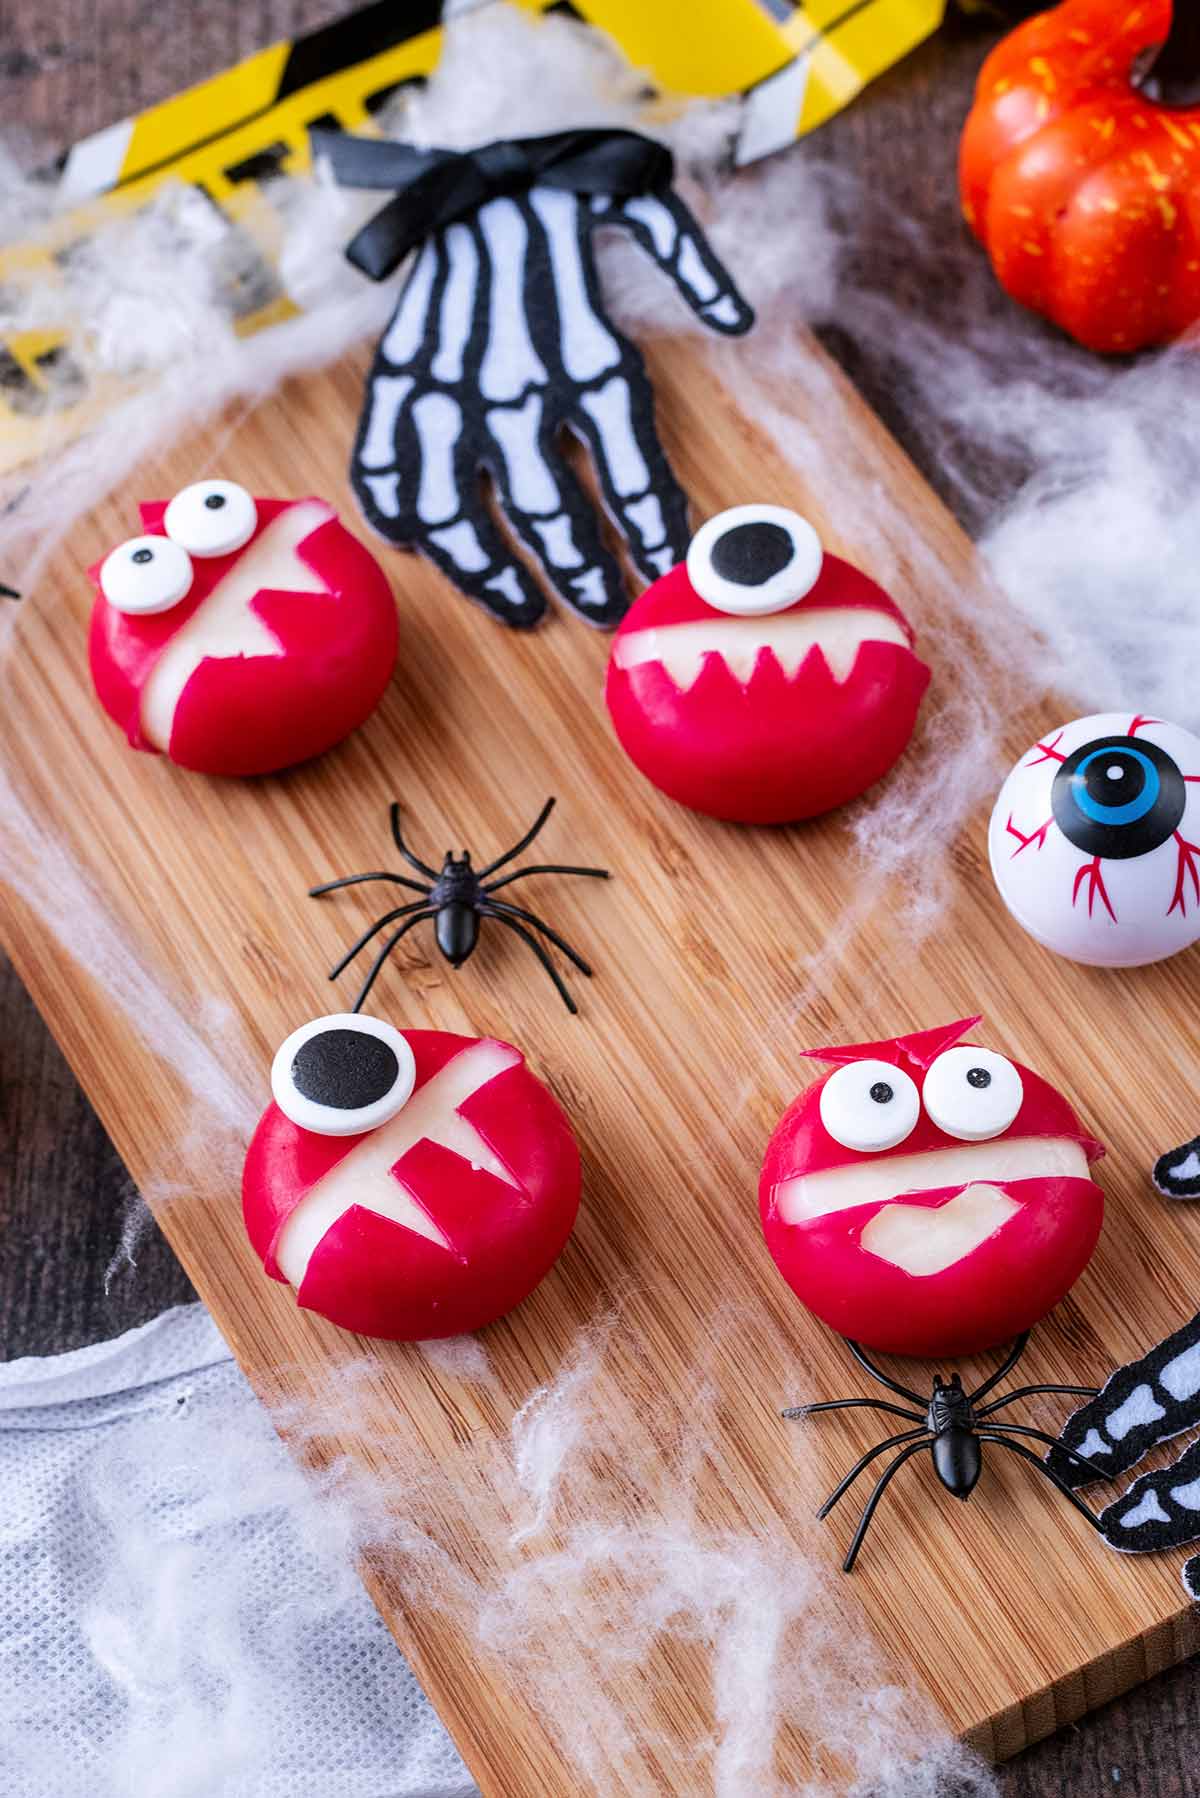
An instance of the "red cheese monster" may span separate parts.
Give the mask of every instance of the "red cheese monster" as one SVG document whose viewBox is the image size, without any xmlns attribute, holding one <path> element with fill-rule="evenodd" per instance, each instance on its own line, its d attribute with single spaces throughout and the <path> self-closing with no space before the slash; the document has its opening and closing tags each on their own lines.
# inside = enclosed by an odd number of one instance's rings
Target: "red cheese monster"
<svg viewBox="0 0 1200 1798">
<path fill-rule="evenodd" d="M 821 814 L 859 795 L 892 767 L 910 739 L 930 670 L 915 656 L 913 631 L 892 599 L 862 571 L 823 550 L 813 527 L 794 512 L 771 505 L 746 505 L 714 516 L 693 538 L 687 559 L 658 580 L 632 605 L 613 641 L 605 696 L 620 743 L 643 774 L 671 798 L 703 814 L 745 823 L 783 823 Z"/>
<path fill-rule="evenodd" d="M 243 1178 L 243 1212 L 248 1235 L 269 1276 L 295 1287 L 299 1304 L 352 1331 L 393 1340 L 433 1339 L 479 1329 L 517 1306 L 550 1270 L 570 1235 L 578 1207 L 581 1159 L 565 1114 L 516 1049 L 499 1041 L 424 1030 L 402 1032 L 377 1019 L 348 1012 L 320 1018 L 296 1030 L 277 1052 L 271 1073 L 275 1101 L 264 1112 L 248 1151 Z"/>
<path fill-rule="evenodd" d="M 90 666 L 99 701 L 137 749 L 164 753 L 181 766 L 219 776 L 270 773 L 323 752 L 361 724 L 378 704 L 391 676 L 397 652 L 397 614 L 388 581 L 376 562 L 322 499 L 256 500 L 233 482 L 209 479 L 182 490 L 171 502 L 142 505 L 143 535 L 123 543 L 90 572 L 98 590 L 90 631 Z"/>
<path fill-rule="evenodd" d="M 1101 1229 L 1104 1196 L 1089 1176 L 1089 1165 L 1105 1151 L 1082 1127 L 1068 1102 L 1040 1076 L 962 1038 L 980 1019 L 972 1018 L 888 1041 L 808 1052 L 840 1066 L 795 1100 L 770 1138 L 760 1179 L 760 1208 L 766 1244 L 787 1282 L 806 1305 L 835 1330 L 876 1350 L 931 1357 L 967 1354 L 995 1345 L 1029 1328 L 1062 1298 L 1089 1260 Z"/>
</svg>

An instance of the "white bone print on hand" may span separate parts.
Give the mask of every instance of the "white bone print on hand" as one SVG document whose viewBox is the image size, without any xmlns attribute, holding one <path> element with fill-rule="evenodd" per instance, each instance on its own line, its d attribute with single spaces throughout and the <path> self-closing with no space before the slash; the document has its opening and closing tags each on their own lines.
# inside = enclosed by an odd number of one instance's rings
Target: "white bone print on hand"
<svg viewBox="0 0 1200 1798">
<path fill-rule="evenodd" d="M 1099 1393 L 1067 1420 L 1059 1438 L 1068 1448 L 1099 1464 L 1111 1478 L 1123 1474 L 1158 1444 L 1193 1431 L 1200 1418 L 1200 1318 L 1199 1314 L 1140 1358 L 1115 1370 Z M 1147 1553 L 1187 1545 L 1200 1540 L 1200 1443 L 1191 1439 L 1176 1462 L 1141 1475 L 1100 1513 L 1101 1532 L 1112 1547 L 1126 1553 Z M 1200 1555 L 1194 1555 L 1182 1569 L 1183 1586 L 1190 1597 L 1200 1601 Z M 1059 1474 L 1072 1464 L 1053 1453 L 1048 1458 Z M 1072 1469 L 1070 1484 L 1082 1484 L 1081 1474 Z"/>
<path fill-rule="evenodd" d="M 141 728 L 147 740 L 166 753 L 169 749 L 176 710 L 187 682 L 202 662 L 210 658 L 279 657 L 284 648 L 253 607 L 253 600 L 265 590 L 311 594 L 328 591 L 326 582 L 297 554 L 301 543 L 336 514 L 323 501 L 311 500 L 290 505 L 269 523 L 166 644 L 144 685 L 141 700 Z"/>
<path fill-rule="evenodd" d="M 390 1219 L 452 1252 L 453 1247 L 404 1181 L 397 1164 L 420 1141 L 434 1142 L 452 1151 L 475 1168 L 481 1168 L 511 1187 L 518 1184 L 471 1124 L 461 1114 L 460 1107 L 483 1086 L 522 1060 L 518 1049 L 486 1038 L 459 1052 L 411 1096 L 396 1116 L 368 1135 L 311 1188 L 287 1220 L 275 1251 L 278 1265 L 291 1286 L 299 1289 L 313 1253 L 329 1229 L 352 1207 L 365 1208 Z"/>
<path fill-rule="evenodd" d="M 747 331 L 754 317 L 683 203 L 670 191 L 614 201 L 537 186 L 522 195 L 497 197 L 429 238 L 417 253 L 393 319 L 376 353 L 352 464 L 352 483 L 371 524 L 394 543 L 423 550 L 461 590 L 511 626 L 531 627 L 546 609 L 537 581 L 512 554 L 485 503 L 480 476 L 492 474 L 508 524 L 560 596 L 589 623 L 614 627 L 629 605 L 624 579 L 586 494 L 560 454 L 559 433 L 570 429 L 590 450 L 606 511 L 625 537 L 638 574 L 652 581 L 685 555 L 689 538 L 686 501 L 655 433 L 652 390 L 639 351 L 605 317 L 591 239 L 597 226 L 625 226 L 674 284 L 687 305 L 712 329 L 731 335 Z"/>
</svg>

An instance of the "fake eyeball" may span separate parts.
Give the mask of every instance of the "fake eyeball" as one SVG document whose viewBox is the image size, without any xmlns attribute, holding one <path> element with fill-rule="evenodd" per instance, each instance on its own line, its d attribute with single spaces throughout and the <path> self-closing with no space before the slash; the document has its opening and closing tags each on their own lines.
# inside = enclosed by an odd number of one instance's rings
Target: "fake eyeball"
<svg viewBox="0 0 1200 1798">
<path fill-rule="evenodd" d="M 224 776 L 274 772 L 327 750 L 364 722 L 378 703 L 390 679 L 397 653 L 397 614 L 388 581 L 374 559 L 321 499 L 256 500 L 232 481 L 209 480 L 184 488 L 171 502 L 142 505 L 143 534 L 116 549 L 91 573 L 98 590 L 89 637 L 90 668 L 98 700 L 136 749 L 163 753 L 183 767 Z"/>
<path fill-rule="evenodd" d="M 768 1143 L 760 1180 L 760 1215 L 767 1246 L 787 1284 L 811 1311 L 838 1332 L 879 1351 L 934 1357 L 964 1355 L 1007 1341 L 1034 1324 L 1064 1296 L 1089 1261 L 1102 1226 L 1103 1196 L 1088 1170 L 1104 1149 L 1085 1131 L 1065 1098 L 1040 1076 L 990 1049 L 961 1041 L 980 1019 L 971 1017 L 948 1026 L 875 1043 L 811 1051 L 813 1058 L 840 1064 L 792 1103 Z M 862 1124 L 869 1104 L 886 1114 L 899 1096 L 903 1101 L 892 1128 Z"/>
<path fill-rule="evenodd" d="M 693 539 L 686 559 L 637 598 L 614 637 L 607 675 L 606 700 L 618 739 L 639 770 L 668 796 L 704 814 L 745 823 L 786 823 L 823 813 L 861 794 L 892 767 L 911 737 L 930 671 L 915 655 L 912 629 L 892 599 L 860 570 L 823 550 L 812 525 L 795 513 L 774 505 L 745 505 L 709 519 Z"/>
<path fill-rule="evenodd" d="M 480 1329 L 520 1304 L 556 1262 L 574 1226 L 580 1191 L 580 1155 L 569 1121 L 547 1088 L 529 1070 L 520 1051 L 503 1042 L 432 1031 L 403 1031 L 357 1014 L 336 1014 L 305 1025 L 286 1040 L 272 1064 L 273 1103 L 264 1112 L 247 1153 L 243 1177 L 243 1214 L 248 1236 L 269 1277 L 294 1287 L 299 1305 L 360 1334 L 395 1340 L 430 1339 Z"/>
<path fill-rule="evenodd" d="M 1097 966 L 1132 967 L 1164 959 L 1200 939 L 1200 738 L 1172 723 L 1127 713 L 1108 713 L 1075 720 L 1037 742 L 1009 773 L 996 802 L 989 827 L 989 855 L 997 889 L 1018 923 L 1046 947 L 1070 959 Z"/>
</svg>

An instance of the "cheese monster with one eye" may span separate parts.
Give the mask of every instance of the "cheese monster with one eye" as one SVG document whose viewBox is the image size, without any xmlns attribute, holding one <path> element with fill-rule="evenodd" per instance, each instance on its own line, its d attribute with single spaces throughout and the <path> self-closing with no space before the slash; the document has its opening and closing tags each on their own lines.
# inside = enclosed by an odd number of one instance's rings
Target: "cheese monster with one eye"
<svg viewBox="0 0 1200 1798">
<path fill-rule="evenodd" d="M 814 528 L 794 511 L 758 503 L 735 508 L 710 519 L 692 539 L 687 559 L 654 583 L 632 606 L 614 639 L 606 686 L 607 703 L 619 741 L 641 772 L 671 798 L 701 813 L 743 823 L 782 823 L 817 816 L 859 795 L 891 769 L 910 739 L 930 672 L 915 654 L 912 629 L 894 601 L 860 569 L 824 551 Z"/>
<path fill-rule="evenodd" d="M 90 664 L 97 697 L 136 749 L 159 752 L 181 766 L 217 775 L 255 775 L 276 771 L 327 750 L 364 722 L 379 702 L 392 674 L 397 652 L 397 614 L 388 581 L 376 562 L 322 499 L 258 500 L 232 481 L 211 479 L 192 484 L 168 502 L 141 506 L 143 534 L 119 545 L 91 573 L 98 591 L 90 632 Z"/>
<path fill-rule="evenodd" d="M 934 1357 L 967 1354 L 996 1345 L 1029 1328 L 1065 1295 L 1093 1253 L 1103 1219 L 1103 1194 L 1090 1178 L 1089 1165 L 1104 1153 L 1061 1094 L 1038 1074 L 965 1039 L 978 1017 L 890 1040 L 807 1052 L 839 1066 L 792 1102 L 769 1142 L 760 1178 L 760 1209 L 766 1243 L 783 1276 L 805 1305 L 836 1331 L 879 1351 Z"/>
<path fill-rule="evenodd" d="M 555 1263 L 573 1228 L 580 1194 L 580 1156 L 570 1124 L 549 1090 L 530 1071 L 521 1052 L 507 1043 L 432 1030 L 399 1030 L 382 1020 L 354 1012 L 319 1017 L 291 1033 L 273 1059 L 272 1102 L 263 1113 L 245 1159 L 242 1208 L 247 1233 L 269 1276 L 295 1287 L 298 1304 L 349 1330 L 394 1341 L 438 1338 L 482 1328 L 523 1301 Z"/>
</svg>

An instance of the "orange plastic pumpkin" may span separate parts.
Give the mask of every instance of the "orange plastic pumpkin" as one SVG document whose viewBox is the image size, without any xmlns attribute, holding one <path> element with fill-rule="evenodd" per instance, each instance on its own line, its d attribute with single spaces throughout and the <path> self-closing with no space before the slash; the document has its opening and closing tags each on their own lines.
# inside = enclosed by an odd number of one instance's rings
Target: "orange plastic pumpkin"
<svg viewBox="0 0 1200 1798">
<path fill-rule="evenodd" d="M 998 45 L 984 64 L 960 147 L 960 188 L 966 219 L 989 253 L 996 275 L 1008 293 L 1096 351 L 1125 352 L 1175 339 L 1200 318 L 1200 5 L 1194 0 L 1126 0 L 1065 0 L 1051 11 L 1026 22 Z"/>
</svg>

